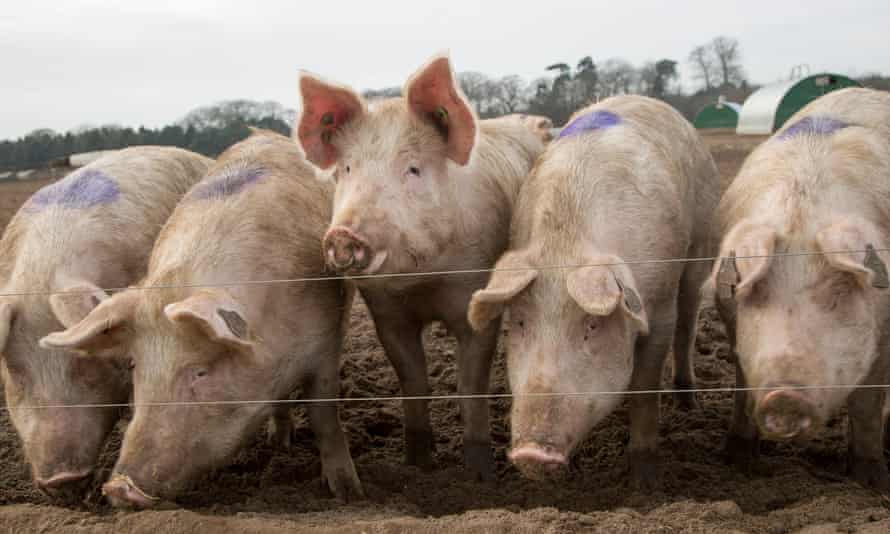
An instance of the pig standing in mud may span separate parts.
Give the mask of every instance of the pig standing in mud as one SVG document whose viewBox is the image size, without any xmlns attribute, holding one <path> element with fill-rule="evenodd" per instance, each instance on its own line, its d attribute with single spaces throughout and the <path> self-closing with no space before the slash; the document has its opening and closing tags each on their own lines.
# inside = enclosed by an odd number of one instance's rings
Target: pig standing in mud
<svg viewBox="0 0 890 534">
<path fill-rule="evenodd" d="M 720 255 L 725 258 L 715 267 L 713 280 L 717 306 L 724 318 L 737 362 L 738 386 L 764 389 L 737 393 L 734 417 L 726 449 L 732 460 L 747 464 L 757 453 L 758 436 L 770 440 L 806 439 L 846 402 L 849 415 L 848 469 L 854 479 L 866 486 L 888 489 L 888 473 L 882 450 L 882 389 L 851 389 L 857 384 L 887 384 L 890 361 L 890 321 L 886 252 L 875 250 L 890 246 L 890 93 L 857 88 L 835 91 L 802 108 L 772 137 L 751 154 L 718 205 L 718 225 L 723 237 Z"/>
<path fill-rule="evenodd" d="M 321 169 L 331 169 L 336 188 L 332 221 L 324 239 L 323 250 L 328 265 L 337 272 L 353 275 L 374 318 L 377 332 L 406 396 L 430 395 L 421 331 L 426 324 L 441 319 L 458 341 L 458 392 L 463 395 L 488 393 L 490 368 L 498 337 L 498 324 L 475 334 L 465 319 L 471 292 L 485 285 L 486 273 L 375 278 L 367 275 L 489 268 L 507 245 L 512 205 L 521 183 L 544 146 L 538 138 L 518 121 L 478 121 L 456 83 L 448 57 L 438 55 L 411 77 L 404 88 L 403 97 L 367 103 L 350 88 L 329 83 L 304 72 L 301 77 L 302 111 L 296 134 L 309 160 Z M 487 399 L 461 400 L 465 463 L 473 476 L 488 480 L 493 474 Z M 426 400 L 405 400 L 406 462 L 424 467 L 432 465 L 434 442 Z"/>
<path fill-rule="evenodd" d="M 673 340 L 676 388 L 688 389 L 694 386 L 693 357 L 700 289 L 709 272 L 704 262 L 624 263 L 629 261 L 710 256 L 712 249 L 707 223 L 718 200 L 716 165 L 691 125 L 669 106 L 647 97 L 619 96 L 579 110 L 542 155 L 520 193 L 512 225 L 510 250 L 500 258 L 486 288 L 474 293 L 468 315 L 472 327 L 483 330 L 509 307 L 508 376 L 514 397 L 511 418 L 512 440 L 511 460 L 527 477 L 542 478 L 562 474 L 571 456 L 593 427 L 619 405 L 621 395 L 586 396 L 584 392 L 660 389 L 663 363 Z M 633 486 L 650 490 L 656 482 L 656 450 L 659 403 L 657 394 L 630 395 L 630 440 L 628 458 Z M 688 407 L 695 403 L 692 393 L 683 393 L 678 399 Z M 566 268 L 534 270 L 545 266 L 570 266 Z"/>
<path fill-rule="evenodd" d="M 11 419 L 20 436 L 36 485 L 50 495 L 69 500 L 77 499 L 88 484 L 106 438 L 118 418 L 119 409 L 87 407 L 65 408 L 58 406 L 127 402 L 130 382 L 126 365 L 87 356 L 78 358 L 64 352 L 38 346 L 39 339 L 51 332 L 74 325 L 109 296 L 103 288 L 123 288 L 145 274 L 152 243 L 181 196 L 204 175 L 212 160 L 177 148 L 142 147 L 125 149 L 102 158 L 33 194 L 10 222 L 0 244 L 0 293 L 16 295 L 0 297 L 0 368 Z M 41 405 L 54 407 L 32 409 Z"/>
<path fill-rule="evenodd" d="M 154 246 L 144 284 L 164 289 L 129 290 L 111 298 L 70 329 L 45 337 L 44 346 L 101 352 L 111 360 L 129 356 L 133 361 L 134 416 L 124 435 L 120 458 L 103 490 L 115 506 L 149 507 L 164 499 L 171 499 L 206 472 L 227 462 L 270 416 L 275 417 L 277 436 L 283 443 L 290 440 L 291 422 L 287 405 L 237 402 L 284 399 L 299 386 L 308 398 L 336 398 L 339 394 L 339 355 L 353 291 L 338 280 L 283 284 L 241 284 L 237 282 L 322 276 L 321 239 L 330 218 L 332 185 L 318 180 L 292 141 L 284 136 L 260 132 L 227 150 L 174 211 Z M 310 422 L 318 440 L 324 481 L 337 497 L 361 496 L 361 488 L 339 420 L 336 403 L 314 403 L 307 406 Z"/>
</svg>

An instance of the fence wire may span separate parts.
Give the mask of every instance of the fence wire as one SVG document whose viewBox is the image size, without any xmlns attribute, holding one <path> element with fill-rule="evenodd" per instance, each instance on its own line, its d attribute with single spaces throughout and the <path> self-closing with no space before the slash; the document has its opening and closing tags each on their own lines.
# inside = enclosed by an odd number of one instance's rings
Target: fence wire
<svg viewBox="0 0 890 534">
<path fill-rule="evenodd" d="M 422 277 L 432 277 L 500 272 L 547 271 L 611 266 L 705 262 L 713 262 L 730 257 L 712 256 L 711 257 L 646 259 L 628 260 L 616 262 L 571 264 L 502 268 L 483 268 L 372 274 L 356 275 L 328 275 L 310 277 L 235 281 L 229 282 L 154 285 L 99 288 L 109 293 L 130 290 L 150 290 L 204 288 L 217 288 L 260 285 L 286 284 L 331 281 L 349 281 L 371 279 L 384 279 Z M 834 251 L 812 251 L 777 253 L 762 255 L 733 256 L 735 260 L 767 258 L 779 258 L 845 254 L 867 254 L 869 250 L 838 250 Z M 92 294 L 96 289 L 89 290 L 38 290 L 0 293 L 0 298 L 31 296 L 47 296 L 65 294 Z M 874 252 L 890 252 L 890 248 L 874 248 Z"/>
<path fill-rule="evenodd" d="M 668 388 L 645 390 L 532 393 L 503 393 L 424 395 L 415 396 L 401 395 L 358 397 L 199 401 L 177 401 L 134 403 L 101 403 L 33 405 L 12 407 L 5 405 L 0 407 L 0 411 L 55 409 L 118 408 L 191 406 L 274 405 L 293 405 L 370 402 L 489 400 L 523 398 L 583 397 L 691 393 L 724 393 L 787 390 L 874 389 L 890 388 L 890 384 L 847 384 L 843 385 L 801 385 L 782 387 L 710 387 L 675 389 Z M 243 286 L 393 278 L 428 277 L 501 272 L 561 270 L 626 265 L 663 264 L 695 262 L 715 262 L 729 257 L 713 256 L 711 257 L 643 259 L 601 263 L 589 263 L 510 268 L 487 268 L 358 275 L 343 275 L 261 280 L 247 280 L 208 284 L 185 284 L 134 286 L 101 289 L 109 293 L 130 290 L 152 290 L 192 288 L 234 287 Z M 844 254 L 867 254 L 869 249 L 860 250 L 812 251 L 778 253 L 759 255 L 734 256 L 735 260 L 770 258 L 781 258 Z M 0 293 L 0 298 L 62 294 L 92 294 L 94 290 L 31 291 Z M 873 248 L 873 252 L 890 252 L 890 248 Z"/>
<path fill-rule="evenodd" d="M 369 402 L 434 401 L 452 401 L 484 399 L 489 400 L 520 398 L 545 398 L 668 394 L 683 393 L 731 393 L 740 391 L 749 392 L 783 390 L 877 389 L 890 388 L 890 384 L 856 384 L 852 385 L 804 385 L 781 387 L 714 387 L 674 389 L 669 388 L 645 390 L 568 392 L 532 393 L 519 394 L 514 393 L 459 394 L 449 395 L 428 395 L 410 396 L 402 395 L 384 396 L 257 400 L 184 401 L 167 401 L 136 403 L 64 404 L 54 405 L 10 406 L 0 406 L 0 410 L 30 410 L 80 408 L 118 408 L 196 406 L 267 405 L 294 405 Z"/>
</svg>

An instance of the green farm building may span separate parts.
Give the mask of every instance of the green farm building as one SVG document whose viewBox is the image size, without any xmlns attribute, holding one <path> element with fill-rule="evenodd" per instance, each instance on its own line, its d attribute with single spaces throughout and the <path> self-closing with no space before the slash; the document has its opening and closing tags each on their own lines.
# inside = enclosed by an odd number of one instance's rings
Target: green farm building
<svg viewBox="0 0 890 534">
<path fill-rule="evenodd" d="M 861 87 L 860 83 L 843 75 L 831 73 L 821 73 L 789 81 L 781 82 L 765 86 L 750 95 L 743 105 L 738 119 L 737 134 L 769 135 L 778 129 L 796 112 L 810 102 L 832 91 L 848 87 Z"/>
<path fill-rule="evenodd" d="M 693 122 L 694 126 L 698 129 L 707 129 L 726 128 L 735 129 L 738 124 L 741 105 L 733 102 L 727 102 L 721 96 L 717 102 L 706 106 L 697 114 Z"/>
</svg>

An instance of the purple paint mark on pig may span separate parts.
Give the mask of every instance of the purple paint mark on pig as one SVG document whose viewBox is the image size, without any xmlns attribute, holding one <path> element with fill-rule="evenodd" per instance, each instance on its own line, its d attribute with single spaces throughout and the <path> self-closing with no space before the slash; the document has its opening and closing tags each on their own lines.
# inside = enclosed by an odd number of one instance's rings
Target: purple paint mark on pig
<svg viewBox="0 0 890 534">
<path fill-rule="evenodd" d="M 559 138 L 575 135 L 589 131 L 606 129 L 617 125 L 622 122 L 621 118 L 617 115 L 611 112 L 603 110 L 597 110 L 583 115 L 577 118 L 560 131 Z"/>
<path fill-rule="evenodd" d="M 116 180 L 101 171 L 93 169 L 85 169 L 74 173 L 55 183 L 38 190 L 30 199 L 26 207 L 28 211 L 34 212 L 39 211 L 51 205 L 61 206 L 71 208 L 87 208 L 114 202 L 120 197 L 120 190 Z"/>
<path fill-rule="evenodd" d="M 193 200 L 204 200 L 214 198 L 219 198 L 233 195 L 238 193 L 248 186 L 261 180 L 265 176 L 264 169 L 241 169 L 225 174 L 207 179 L 196 185 L 189 194 L 189 198 Z"/>
<path fill-rule="evenodd" d="M 778 139 L 784 140 L 803 135 L 830 135 L 841 129 L 848 127 L 849 124 L 840 120 L 822 116 L 808 116 L 794 123 L 777 136 Z"/>
</svg>

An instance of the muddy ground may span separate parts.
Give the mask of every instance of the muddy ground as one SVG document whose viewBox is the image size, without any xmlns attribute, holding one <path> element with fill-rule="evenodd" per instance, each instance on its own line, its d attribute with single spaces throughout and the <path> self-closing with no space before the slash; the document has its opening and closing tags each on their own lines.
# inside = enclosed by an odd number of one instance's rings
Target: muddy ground
<svg viewBox="0 0 890 534">
<path fill-rule="evenodd" d="M 624 450 L 629 437 L 624 409 L 604 421 L 584 444 L 572 479 L 557 485 L 523 480 L 504 458 L 509 440 L 508 400 L 493 401 L 492 428 L 498 472 L 497 482 L 485 485 L 464 480 L 461 469 L 461 430 L 456 402 L 435 401 L 431 407 L 437 439 L 436 470 L 425 473 L 402 465 L 401 406 L 395 402 L 346 403 L 342 412 L 352 451 L 368 496 L 366 501 L 344 504 L 332 499 L 320 484 L 317 452 L 302 409 L 291 410 L 299 426 L 298 439 L 290 452 L 269 447 L 260 435 L 228 468 L 218 471 L 179 500 L 180 509 L 125 513 L 108 508 L 95 490 L 79 507 L 55 507 L 32 487 L 17 439 L 4 412 L 0 412 L 0 532 L 162 532 L 166 534 L 205 532 L 420 532 L 431 533 L 664 532 L 890 532 L 890 501 L 845 479 L 845 419 L 834 420 L 816 440 L 803 444 L 765 444 L 759 466 L 746 475 L 725 464 L 720 452 L 731 409 L 730 393 L 701 394 L 701 408 L 686 412 L 675 409 L 670 398 L 663 398 L 659 445 L 662 483 L 660 491 L 646 496 L 627 488 Z M 396 378 L 379 345 L 366 309 L 360 303 L 354 310 L 342 368 L 342 395 L 350 398 L 398 394 Z M 701 321 L 696 368 L 701 387 L 732 386 L 733 380 L 724 330 L 712 309 L 704 311 Z M 434 394 L 455 393 L 454 342 L 440 326 L 433 326 L 425 335 Z M 707 136 L 726 185 L 757 140 L 722 133 Z M 37 183 L 0 184 L 1 224 Z M 498 354 L 492 386 L 494 392 L 507 392 L 503 353 Z M 96 485 L 112 466 L 123 422 L 108 446 Z"/>
</svg>

